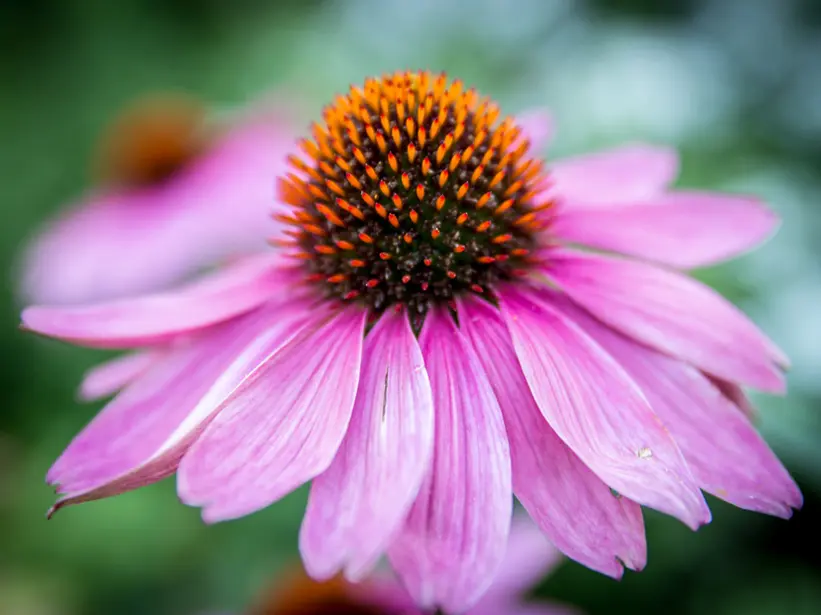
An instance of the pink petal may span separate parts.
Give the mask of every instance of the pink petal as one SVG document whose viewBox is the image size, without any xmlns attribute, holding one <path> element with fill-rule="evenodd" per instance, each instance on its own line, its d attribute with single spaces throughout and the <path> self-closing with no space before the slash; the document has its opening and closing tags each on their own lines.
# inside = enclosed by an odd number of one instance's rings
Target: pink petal
<svg viewBox="0 0 821 615">
<path fill-rule="evenodd" d="M 551 231 L 564 240 L 656 261 L 680 268 L 691 268 L 709 265 L 734 257 L 753 248 L 772 235 L 778 223 L 778 217 L 755 199 L 706 193 L 676 192 L 654 197 L 652 202 L 631 205 L 602 207 L 588 210 L 569 209 L 556 216 Z"/>
<path fill-rule="evenodd" d="M 516 116 L 516 124 L 522 131 L 525 137 L 530 140 L 530 147 L 531 155 L 539 155 L 546 147 L 552 138 L 554 131 L 554 124 L 553 119 L 550 113 L 543 109 L 532 109 Z"/>
<path fill-rule="evenodd" d="M 654 411 L 669 430 L 682 451 L 695 478 L 704 490 L 742 508 L 784 517 L 791 516 L 791 507 L 800 508 L 802 501 L 800 491 L 783 466 L 742 413 L 698 370 L 633 342 L 576 310 L 573 318 L 624 367 L 644 392 Z"/>
<path fill-rule="evenodd" d="M 350 425 L 344 440 L 330 467 L 313 481 L 306 514 L 300 536 L 300 547 L 307 571 L 315 578 L 328 579 L 344 566 L 349 580 L 358 581 L 369 571 L 399 529 L 418 491 L 428 467 L 432 450 L 433 424 L 433 404 L 430 385 L 420 349 L 404 312 L 387 312 L 366 337 L 361 377 Z"/>
<path fill-rule="evenodd" d="M 784 362 L 785 357 L 743 313 L 710 288 L 684 275 L 640 262 L 566 250 L 556 250 L 547 256 L 546 274 L 571 297 L 603 321 L 640 341 L 690 363 L 720 378 L 747 384 L 769 392 L 784 392 L 783 376 L 775 364 Z"/>
<path fill-rule="evenodd" d="M 72 442 L 48 473 L 47 481 L 59 484 L 59 491 L 65 496 L 57 506 L 108 496 L 152 482 L 174 471 L 182 451 L 192 442 L 190 436 L 208 421 L 224 398 L 273 350 L 299 330 L 304 306 L 297 309 L 263 310 L 215 328 L 196 340 L 171 350 L 155 361 L 147 371 L 112 401 Z"/>
<path fill-rule="evenodd" d="M 213 147 L 172 178 L 160 185 L 90 194 L 52 223 L 33 241 L 26 254 L 23 266 L 23 292 L 29 302 L 65 305 L 105 301 L 157 291 L 170 286 L 204 268 L 238 252 L 257 252 L 266 248 L 265 241 L 278 228 L 270 217 L 275 201 L 274 179 L 286 169 L 286 149 L 293 145 L 291 131 L 269 115 L 266 119 L 254 118 L 232 127 Z"/>
<path fill-rule="evenodd" d="M 591 154 L 560 160 L 552 165 L 550 175 L 556 195 L 564 208 L 586 208 L 640 201 L 660 194 L 675 178 L 678 172 L 678 156 L 673 149 L 637 144 L 623 146 Z"/>
<path fill-rule="evenodd" d="M 750 400 L 741 387 L 733 383 L 705 374 L 705 375 L 719 390 L 732 403 L 747 417 L 747 419 L 752 421 L 757 418 L 757 411 Z"/>
<path fill-rule="evenodd" d="M 23 327 L 38 333 L 88 346 L 104 348 L 125 348 L 160 344 L 184 333 L 190 333 L 221 322 L 249 311 L 266 301 L 282 294 L 284 285 L 290 280 L 290 274 L 275 266 L 278 258 L 274 255 L 266 255 L 246 259 L 225 268 L 177 291 L 150 295 L 140 298 L 119 300 L 91 306 L 73 307 L 56 307 L 36 306 L 25 309 L 22 314 Z"/>
<path fill-rule="evenodd" d="M 489 609 L 493 605 L 512 604 L 519 600 L 545 577 L 556 566 L 562 561 L 561 554 L 547 539 L 538 526 L 524 515 L 514 514 L 505 556 L 503 563 L 490 588 L 473 610 Z"/>
<path fill-rule="evenodd" d="M 434 450 L 432 465 L 401 533 L 389 551 L 390 560 L 417 603 L 425 608 L 437 606 L 448 612 L 464 612 L 485 592 L 499 569 L 505 553 L 512 506 L 509 450 L 499 407 L 474 353 L 446 311 L 432 311 L 427 315 L 420 342 L 431 382 L 435 409 Z"/>
<path fill-rule="evenodd" d="M 326 470 L 337 451 L 349 423 L 359 378 L 365 311 L 351 307 L 341 312 L 328 322 L 322 320 L 268 357 L 223 403 L 220 412 L 182 460 L 178 473 L 178 493 L 186 504 L 204 506 L 203 518 L 208 522 L 240 517 L 267 506 L 302 484 Z"/>
<path fill-rule="evenodd" d="M 22 275 L 22 293 L 27 301 L 60 305 L 105 301 L 161 288 L 184 275 L 178 255 L 187 257 L 200 246 L 188 244 L 190 233 L 182 233 L 173 222 L 176 211 L 162 187 L 153 186 L 134 190 L 121 190 L 93 193 L 54 220 L 32 241 L 25 254 Z M 174 234 L 168 234 L 167 228 L 173 228 Z"/>
<path fill-rule="evenodd" d="M 86 373 L 80 386 L 79 395 L 83 401 L 91 401 L 110 396 L 114 394 L 133 381 L 148 369 L 151 364 L 161 356 L 160 351 L 143 351 L 124 355 L 101 364 L 91 369 Z"/>
<path fill-rule="evenodd" d="M 622 494 L 640 503 L 677 517 L 692 528 L 709 521 L 709 511 L 679 449 L 653 412 L 637 386 L 616 362 L 575 324 L 544 297 L 539 302 L 535 294 L 507 288 L 502 296 L 502 313 L 510 331 L 514 347 L 531 391 L 542 413 L 558 435 L 599 478 Z"/>
<path fill-rule="evenodd" d="M 610 490 L 570 449 L 556 434 L 544 418 L 530 393 L 506 328 L 495 308 L 482 300 L 470 300 L 459 303 L 461 328 L 472 344 L 486 372 L 502 410 L 511 448 L 514 492 L 528 512 L 555 545 L 568 556 L 597 571 L 620 579 L 625 564 L 634 569 L 643 569 L 646 558 L 646 548 L 642 515 L 639 505 L 625 497 L 615 497 Z"/>
<path fill-rule="evenodd" d="M 220 144 L 189 169 L 189 173 L 176 184 L 169 198 L 176 199 L 180 213 L 180 224 L 196 233 L 196 238 L 205 250 L 199 255 L 206 263 L 217 262 L 223 258 L 238 253 L 256 253 L 266 248 L 271 237 L 281 234 L 281 226 L 272 217 L 272 213 L 290 208 L 279 201 L 276 189 L 276 178 L 291 170 L 287 158 L 295 146 L 296 132 L 289 127 L 291 111 L 279 102 L 266 101 L 263 108 L 250 112 L 225 135 Z M 198 214 L 199 218 L 194 224 L 192 219 Z"/>
</svg>

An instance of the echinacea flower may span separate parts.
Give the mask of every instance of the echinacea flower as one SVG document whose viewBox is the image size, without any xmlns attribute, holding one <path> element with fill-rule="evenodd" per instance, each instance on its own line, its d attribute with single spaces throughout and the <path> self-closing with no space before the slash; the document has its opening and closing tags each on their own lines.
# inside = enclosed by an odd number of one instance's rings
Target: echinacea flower
<svg viewBox="0 0 821 615">
<path fill-rule="evenodd" d="M 348 582 L 339 576 L 319 582 L 312 579 L 300 571 L 284 577 L 264 594 L 261 600 L 249 610 L 249 615 L 424 615 L 401 585 L 395 578 L 379 571 L 356 584 Z M 534 586 L 560 562 L 560 556 L 534 525 L 517 519 L 512 526 L 506 553 L 500 573 L 481 600 L 468 611 L 466 615 L 569 615 L 576 612 L 567 607 L 524 600 L 524 594 Z"/>
<path fill-rule="evenodd" d="M 669 189 L 677 171 L 676 155 L 667 149 L 637 144 L 543 166 L 528 135 L 547 135 L 546 120 L 503 118 L 497 105 L 460 84 L 424 73 L 399 73 L 353 88 L 324 111 L 325 124 L 299 145 L 307 156 L 290 158 L 295 171 L 280 178 L 280 198 L 291 207 L 276 214 L 291 230 L 277 240 L 278 249 L 227 267 L 177 292 L 87 307 L 32 307 L 22 314 L 26 328 L 79 344 L 140 352 L 103 369 L 94 393 L 124 389 L 66 449 L 47 476 L 63 495 L 56 507 L 120 493 L 177 473 L 178 495 L 211 522 L 239 517 L 267 506 L 306 481 L 313 480 L 299 543 L 307 571 L 318 580 L 343 572 L 351 580 L 361 579 L 384 551 L 418 605 L 460 613 L 475 603 L 495 578 L 504 554 L 514 493 L 550 540 L 568 556 L 613 578 L 646 564 L 642 504 L 666 513 L 695 528 L 711 519 L 701 489 L 740 507 L 785 517 L 802 504 L 798 488 L 739 407 L 742 385 L 782 394 L 786 356 L 736 308 L 679 270 L 711 264 L 753 247 L 773 231 L 777 218 L 753 198 Z"/>
<path fill-rule="evenodd" d="M 78 203 L 69 208 L 35 237 L 23 256 L 22 293 L 27 299 L 40 303 L 73 304 L 112 299 L 160 290 L 229 256 L 265 249 L 267 236 L 264 229 L 270 221 L 270 204 L 275 194 L 275 177 L 285 171 L 287 149 L 294 139 L 281 107 L 267 101 L 257 107 L 217 117 L 197 101 L 185 96 L 167 94 L 140 99 L 122 113 L 103 136 L 97 162 L 97 186 Z"/>
</svg>

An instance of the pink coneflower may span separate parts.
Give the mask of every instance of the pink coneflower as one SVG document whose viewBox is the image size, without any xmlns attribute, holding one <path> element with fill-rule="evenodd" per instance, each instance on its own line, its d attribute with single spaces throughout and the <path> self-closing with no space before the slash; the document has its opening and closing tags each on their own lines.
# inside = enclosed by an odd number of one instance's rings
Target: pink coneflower
<svg viewBox="0 0 821 615">
<path fill-rule="evenodd" d="M 54 303 L 86 303 L 159 290 L 233 253 L 264 250 L 266 237 L 264 230 L 275 193 L 275 176 L 285 172 L 287 149 L 294 140 L 280 108 L 273 104 L 216 118 L 199 102 L 186 96 L 167 94 L 141 98 L 123 112 L 103 135 L 96 160 L 96 188 L 46 227 L 26 250 L 22 275 L 22 292 L 30 301 Z"/>
<path fill-rule="evenodd" d="M 667 190 L 677 171 L 673 151 L 638 144 L 544 166 L 527 136 L 546 129 L 531 115 L 526 129 L 460 82 L 423 73 L 399 73 L 353 88 L 324 111 L 325 124 L 299 145 L 306 154 L 280 182 L 281 198 L 293 208 L 279 218 L 292 226 L 278 250 L 238 263 L 178 292 L 82 308 L 31 307 L 22 314 L 26 328 L 93 347 L 141 349 L 104 372 L 92 393 L 125 388 L 71 444 L 47 475 L 63 495 L 57 506 L 113 495 L 177 473 L 180 498 L 202 508 L 206 522 L 235 518 L 265 507 L 307 481 L 314 480 L 300 539 L 305 568 L 317 580 L 342 572 L 359 580 L 384 551 L 418 604 L 460 613 L 475 603 L 496 576 L 504 553 L 514 493 L 553 543 L 571 558 L 613 577 L 644 566 L 646 555 L 641 504 L 674 516 L 693 528 L 711 520 L 701 489 L 744 508 L 786 517 L 802 502 L 797 487 L 738 406 L 741 385 L 781 394 L 785 357 L 743 314 L 713 291 L 678 271 L 726 259 L 761 242 L 776 226 L 776 217 L 751 198 Z"/>
<path fill-rule="evenodd" d="M 300 571 L 282 579 L 263 596 L 249 611 L 249 615 L 423 615 L 401 584 L 387 574 L 375 573 L 357 584 L 349 583 L 339 576 L 318 583 Z M 481 600 L 468 611 L 466 615 L 569 615 L 575 611 L 566 607 L 524 600 L 524 594 L 531 589 L 560 561 L 559 555 L 532 524 L 517 521 L 513 525 L 506 553 L 500 573 Z"/>
</svg>

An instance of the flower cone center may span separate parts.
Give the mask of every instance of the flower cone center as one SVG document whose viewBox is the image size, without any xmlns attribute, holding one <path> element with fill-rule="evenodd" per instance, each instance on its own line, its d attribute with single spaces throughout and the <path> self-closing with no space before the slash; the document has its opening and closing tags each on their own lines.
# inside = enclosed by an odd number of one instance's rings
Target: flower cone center
<svg viewBox="0 0 821 615">
<path fill-rule="evenodd" d="M 162 183 L 178 173 L 207 148 L 209 139 L 204 128 L 206 111 L 197 101 L 178 95 L 162 95 L 139 100 L 121 114 L 106 131 L 100 143 L 97 161 L 97 171 L 100 181 L 107 185 L 130 187 L 142 187 Z"/>
<path fill-rule="evenodd" d="M 338 97 L 324 112 L 324 125 L 313 125 L 313 138 L 300 142 L 306 157 L 289 159 L 295 171 L 280 181 L 280 197 L 293 208 L 290 214 L 279 217 L 294 227 L 285 243 L 303 264 L 309 281 L 319 284 L 327 295 L 343 301 L 361 301 L 377 313 L 396 303 L 408 306 L 412 314 L 423 315 L 434 302 L 448 302 L 461 293 L 490 294 L 495 282 L 519 276 L 531 266 L 538 232 L 546 226 L 551 203 L 543 195 L 545 173 L 541 161 L 532 157 L 528 140 L 511 117 L 502 117 L 498 105 L 456 81 L 449 83 L 445 75 L 434 76 L 424 73 L 399 73 L 366 81 L 362 88 L 352 87 L 347 95 Z"/>
</svg>

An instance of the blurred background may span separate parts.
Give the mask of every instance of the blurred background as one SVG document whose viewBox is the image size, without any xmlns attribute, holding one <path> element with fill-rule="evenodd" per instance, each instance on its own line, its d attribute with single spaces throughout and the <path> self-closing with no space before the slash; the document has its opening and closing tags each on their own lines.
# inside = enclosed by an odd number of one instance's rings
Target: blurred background
<svg viewBox="0 0 821 615">
<path fill-rule="evenodd" d="M 272 90 L 298 97 L 305 124 L 330 96 L 369 75 L 399 68 L 443 69 L 498 99 L 509 113 L 547 105 L 557 117 L 558 133 L 549 155 L 560 156 L 635 139 L 672 144 L 683 153 L 682 185 L 759 194 L 784 218 L 780 234 L 757 253 L 697 275 L 743 306 L 785 349 L 793 360 L 788 399 L 756 398 L 762 431 L 803 487 L 806 507 L 788 522 L 739 511 L 711 498 L 715 521 L 694 534 L 674 520 L 648 512 L 649 568 L 618 583 L 568 562 L 538 588 L 538 594 L 574 604 L 592 614 L 630 613 L 795 615 L 821 613 L 821 553 L 812 538 L 821 507 L 821 330 L 817 312 L 821 295 L 821 4 L 815 0 L 584 0 L 348 0 L 233 1 L 205 0 L 3 0 L 0 4 L 0 182 L 3 222 L 0 226 L 0 392 L 0 615 L 174 615 L 239 610 L 283 567 L 294 561 L 305 490 L 251 517 L 211 527 L 202 525 L 197 511 L 179 504 L 171 480 L 116 498 L 69 508 L 47 523 L 43 515 L 54 499 L 43 478 L 50 464 L 101 405 L 75 402 L 75 389 L 84 370 L 105 356 L 24 335 L 17 328 L 20 304 L 14 293 L 19 251 L 36 227 L 87 188 L 91 156 L 102 128 L 133 98 L 154 90 L 184 90 L 220 106 L 240 105 Z"/>
</svg>

